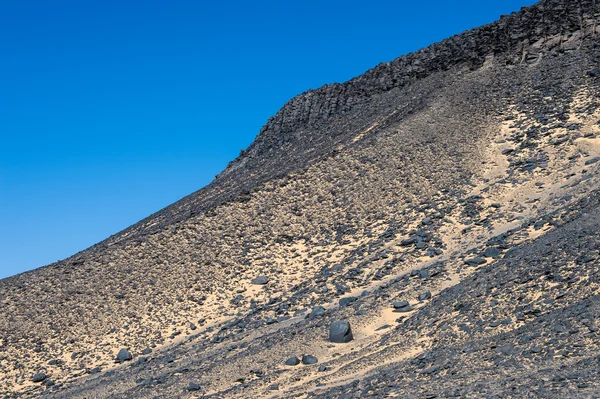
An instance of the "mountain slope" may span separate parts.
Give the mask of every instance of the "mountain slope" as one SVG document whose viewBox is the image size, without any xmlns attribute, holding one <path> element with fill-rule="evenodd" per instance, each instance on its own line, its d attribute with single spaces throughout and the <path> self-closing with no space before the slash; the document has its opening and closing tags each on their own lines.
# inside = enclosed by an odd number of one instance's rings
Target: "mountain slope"
<svg viewBox="0 0 600 399">
<path fill-rule="evenodd" d="M 207 187 L 93 247 L 62 262 L 0 281 L 0 393 L 12 397 L 199 397 L 294 397 L 449 397 L 461 395 L 468 397 L 590 397 L 598 392 L 597 270 L 598 170 L 600 155 L 599 65 L 600 5 L 593 1 L 544 1 L 487 26 L 459 35 L 418 52 L 381 65 L 344 84 L 327 86 L 295 97 L 265 125 L 254 143 Z M 356 338 L 349 344 L 332 344 L 326 339 L 330 322 L 349 319 Z M 316 355 L 319 365 L 286 367 L 285 359 L 304 354 Z M 134 361 L 115 365 L 114 358 L 122 347 L 130 350 Z M 395 313 L 391 302 L 408 299 L 414 310 Z M 323 316 L 304 318 L 316 305 L 325 307 Z M 47 377 L 39 383 L 30 379 L 39 372 Z M 267 284 L 252 284 L 259 276 L 266 277 Z M 349 306 L 338 306 L 341 298 L 350 298 Z M 189 390 L 189 382 L 200 385 L 200 390 Z"/>
</svg>

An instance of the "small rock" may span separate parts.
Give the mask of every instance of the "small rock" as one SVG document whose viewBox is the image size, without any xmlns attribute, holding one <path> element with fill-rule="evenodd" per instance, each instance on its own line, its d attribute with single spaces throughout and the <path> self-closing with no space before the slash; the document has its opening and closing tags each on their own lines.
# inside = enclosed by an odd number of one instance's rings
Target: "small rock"
<svg viewBox="0 0 600 399">
<path fill-rule="evenodd" d="M 121 363 L 123 362 L 132 360 L 132 358 L 133 358 L 131 354 L 128 350 L 123 348 L 118 353 L 116 357 L 116 362 Z"/>
<path fill-rule="evenodd" d="M 303 355 L 302 358 L 302 363 L 306 365 L 309 365 L 318 363 L 318 359 L 315 357 L 311 355 Z"/>
<path fill-rule="evenodd" d="M 498 257 L 500 253 L 499 250 L 493 247 L 488 247 L 485 251 L 483 255 L 485 257 L 490 258 L 494 258 Z"/>
<path fill-rule="evenodd" d="M 321 306 L 315 306 L 310 313 L 310 314 L 307 315 L 306 318 L 311 318 L 319 316 L 324 314 L 325 312 L 325 308 Z"/>
<path fill-rule="evenodd" d="M 464 261 L 467 265 L 472 266 L 478 266 L 486 263 L 487 261 L 483 258 L 478 257 L 476 258 L 467 259 Z"/>
<path fill-rule="evenodd" d="M 427 291 L 419 295 L 418 298 L 419 301 L 423 301 L 427 300 L 431 298 L 431 292 L 429 291 Z"/>
<path fill-rule="evenodd" d="M 405 239 L 401 240 L 400 245 L 403 246 L 409 246 L 415 244 L 417 241 L 416 237 L 412 237 Z"/>
<path fill-rule="evenodd" d="M 187 388 L 188 391 L 198 391 L 202 388 L 201 387 L 200 385 L 196 383 L 190 382 L 188 387 Z"/>
<path fill-rule="evenodd" d="M 428 279 L 430 276 L 430 274 L 428 270 L 424 269 L 421 269 L 418 274 L 419 278 L 426 279 Z"/>
<path fill-rule="evenodd" d="M 196 330 L 197 328 L 197 327 L 194 323 L 190 323 L 189 325 L 189 329 L 192 331 Z"/>
<path fill-rule="evenodd" d="M 286 365 L 289 366 L 295 366 L 299 364 L 300 362 L 300 360 L 295 356 L 288 358 L 285 362 Z"/>
<path fill-rule="evenodd" d="M 413 310 L 408 301 L 404 300 L 403 301 L 393 302 L 392 306 L 395 308 L 394 312 L 401 312 L 399 313 L 409 312 Z"/>
<path fill-rule="evenodd" d="M 356 301 L 357 299 L 357 297 L 344 297 L 346 298 L 341 298 L 339 301 L 339 305 L 340 307 L 344 307 Z"/>
<path fill-rule="evenodd" d="M 259 276 L 252 280 L 251 283 L 254 285 L 264 285 L 268 283 L 269 281 L 268 277 L 264 276 Z"/>
<path fill-rule="evenodd" d="M 432 374 L 440 370 L 438 366 L 432 366 L 421 370 L 419 373 L 422 374 Z"/>
<path fill-rule="evenodd" d="M 409 302 L 405 300 L 401 301 L 393 302 L 392 305 L 395 309 L 398 309 L 403 308 L 409 306 Z"/>
<path fill-rule="evenodd" d="M 151 348 L 147 348 L 141 351 L 143 352 L 140 352 L 144 355 L 147 355 L 151 353 L 152 353 L 152 349 Z"/>
<path fill-rule="evenodd" d="M 42 373 L 38 373 L 31 377 L 31 381 L 35 383 L 38 383 L 43 381 L 47 378 L 46 374 Z"/>
<path fill-rule="evenodd" d="M 347 343 L 353 340 L 353 336 L 349 322 L 344 320 L 340 321 L 336 321 L 330 326 L 330 330 L 329 339 L 330 341 L 336 343 Z"/>
<path fill-rule="evenodd" d="M 594 164 L 600 161 L 600 157 L 595 157 L 591 159 L 585 162 L 586 167 L 588 165 L 590 165 Z"/>
<path fill-rule="evenodd" d="M 327 370 L 327 367 L 323 365 L 319 366 L 318 370 L 319 372 L 323 372 Z"/>
</svg>

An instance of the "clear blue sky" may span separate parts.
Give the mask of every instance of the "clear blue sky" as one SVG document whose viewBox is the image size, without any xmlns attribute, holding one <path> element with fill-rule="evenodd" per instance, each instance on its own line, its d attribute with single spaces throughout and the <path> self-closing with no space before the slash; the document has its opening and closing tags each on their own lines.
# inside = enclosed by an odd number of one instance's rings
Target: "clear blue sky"
<svg viewBox="0 0 600 399">
<path fill-rule="evenodd" d="M 501 15 L 535 3 L 531 0 L 464 0 L 448 1 L 328 0 L 232 1 L 178 0 L 168 1 L 0 0 L 0 279 L 68 257 L 206 185 L 253 140 L 263 123 L 292 96 L 327 83 L 345 81 L 384 61 L 418 49 L 446 37 L 497 19 Z"/>
</svg>

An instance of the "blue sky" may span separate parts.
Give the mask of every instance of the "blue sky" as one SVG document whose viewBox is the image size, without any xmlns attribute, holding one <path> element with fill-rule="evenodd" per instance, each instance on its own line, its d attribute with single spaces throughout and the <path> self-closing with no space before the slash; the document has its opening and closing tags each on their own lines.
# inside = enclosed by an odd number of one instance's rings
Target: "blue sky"
<svg viewBox="0 0 600 399">
<path fill-rule="evenodd" d="M 229 1 L 179 0 L 168 1 L 0 0 L 0 220 L 0 279 L 65 258 L 105 238 L 209 183 L 239 152 L 250 144 L 262 125 L 292 96 L 327 83 L 345 81 L 384 61 L 388 61 L 462 31 L 496 20 L 500 16 L 535 2 L 531 0 L 480 1 L 468 0 L 419 2 L 378 0 Z"/>
</svg>

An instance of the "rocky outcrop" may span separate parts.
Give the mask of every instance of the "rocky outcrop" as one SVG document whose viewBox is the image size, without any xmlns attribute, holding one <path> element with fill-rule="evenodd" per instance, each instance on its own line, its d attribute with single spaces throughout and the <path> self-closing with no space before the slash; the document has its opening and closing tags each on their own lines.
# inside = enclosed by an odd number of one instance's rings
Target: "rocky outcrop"
<svg viewBox="0 0 600 399">
<path fill-rule="evenodd" d="M 487 57 L 503 55 L 507 64 L 523 62 L 531 45 L 541 46 L 546 42 L 547 46 L 556 47 L 563 45 L 565 50 L 571 49 L 587 37 L 598 34 L 597 20 L 600 13 L 600 2 L 593 0 L 547 0 L 502 18 L 496 22 L 452 37 L 415 52 L 381 64 L 361 75 L 343 84 L 332 84 L 300 94 L 289 101 L 265 124 L 255 142 L 238 160 L 246 155 L 256 155 L 261 152 L 261 147 L 284 144 L 297 129 L 317 128 L 333 115 L 350 111 L 355 106 L 364 102 L 370 97 L 395 88 L 403 87 L 430 74 L 460 65 L 476 68 L 483 65 Z"/>
</svg>

